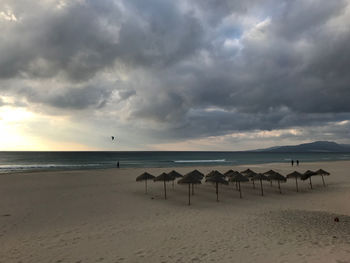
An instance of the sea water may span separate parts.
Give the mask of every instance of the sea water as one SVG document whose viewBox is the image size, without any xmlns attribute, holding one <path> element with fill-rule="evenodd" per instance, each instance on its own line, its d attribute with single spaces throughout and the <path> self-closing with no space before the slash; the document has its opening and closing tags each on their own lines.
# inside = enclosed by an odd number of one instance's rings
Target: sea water
<svg viewBox="0 0 350 263">
<path fill-rule="evenodd" d="M 289 163 L 293 160 L 303 162 L 335 161 L 336 160 L 350 160 L 350 153 L 327 153 L 323 152 L 303 153 L 277 153 L 255 152 L 188 152 L 170 151 L 156 152 L 158 151 L 144 152 L 138 152 L 0 152 L 0 173 L 6 173 L 26 171 L 49 170 L 99 169 L 100 168 L 115 168 L 119 162 L 121 168 L 138 167 L 148 168 L 151 167 L 172 167 L 221 165 L 230 166 L 234 165 L 284 162 Z"/>
</svg>

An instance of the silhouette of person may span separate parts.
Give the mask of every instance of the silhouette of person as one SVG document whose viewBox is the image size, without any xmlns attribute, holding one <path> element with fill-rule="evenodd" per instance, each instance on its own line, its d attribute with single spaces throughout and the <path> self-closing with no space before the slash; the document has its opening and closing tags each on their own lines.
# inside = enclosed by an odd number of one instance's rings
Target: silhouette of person
<svg viewBox="0 0 350 263">
<path fill-rule="evenodd" d="M 299 166 L 299 160 L 296 161 L 297 166 Z"/>
<path fill-rule="evenodd" d="M 293 167 L 294 163 L 294 160 L 291 160 L 291 164 Z"/>
<path fill-rule="evenodd" d="M 117 168 L 119 168 L 120 167 L 119 160 L 117 163 Z"/>
</svg>

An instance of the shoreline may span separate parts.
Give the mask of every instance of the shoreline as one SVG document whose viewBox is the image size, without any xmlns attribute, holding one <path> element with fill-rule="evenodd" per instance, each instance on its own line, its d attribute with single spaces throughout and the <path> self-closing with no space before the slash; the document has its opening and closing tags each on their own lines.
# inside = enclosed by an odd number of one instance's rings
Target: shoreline
<svg viewBox="0 0 350 263">
<path fill-rule="evenodd" d="M 201 164 L 184 166 L 165 166 L 143 167 L 124 167 L 116 168 L 118 167 L 98 168 L 74 169 L 50 169 L 28 170 L 24 171 L 8 172 L 0 173 L 0 176 L 5 175 L 19 175 L 29 173 L 27 174 L 40 173 L 52 173 L 56 172 L 60 173 L 67 172 L 76 172 L 97 171 L 122 170 L 127 170 L 125 169 L 132 170 L 136 169 L 139 170 L 145 170 L 164 169 L 168 170 L 170 169 L 174 170 L 178 169 L 183 170 L 192 170 L 196 169 L 200 167 L 205 170 L 211 167 L 214 168 L 211 170 L 219 169 L 221 170 L 230 167 L 259 167 L 266 166 L 270 167 L 274 165 L 279 166 L 283 166 L 292 168 L 297 168 L 302 167 L 305 165 L 309 166 L 313 164 L 322 164 L 335 163 L 350 162 L 350 160 L 326 160 L 324 161 L 312 161 L 302 162 L 298 167 L 297 165 L 291 166 L 289 162 L 278 162 L 256 163 L 247 164 L 227 165 L 214 165 L 210 164 L 206 165 Z"/>
</svg>

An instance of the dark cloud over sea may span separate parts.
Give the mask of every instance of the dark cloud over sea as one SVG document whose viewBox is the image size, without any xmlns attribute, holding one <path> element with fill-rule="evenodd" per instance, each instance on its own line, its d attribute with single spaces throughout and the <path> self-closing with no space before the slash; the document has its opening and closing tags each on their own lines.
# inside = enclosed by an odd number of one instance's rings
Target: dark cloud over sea
<svg viewBox="0 0 350 263">
<path fill-rule="evenodd" d="M 350 113 L 350 48 L 350 2 L 343 0 L 330 1 L 314 0 L 276 1 L 227 1 L 201 0 L 191 1 L 137 0 L 119 1 L 115 0 L 39 1 L 2 1 L 0 11 L 0 95 L 13 98 L 33 111 L 68 115 L 78 119 L 86 118 L 92 127 L 102 125 L 100 120 L 105 118 L 107 127 L 128 130 L 139 130 L 133 135 L 138 138 L 146 136 L 152 143 L 229 135 L 234 133 L 296 129 L 303 131 L 301 135 L 289 134 L 291 140 L 310 139 L 328 139 L 344 141 L 349 127 Z M 7 104 L 0 98 L 0 107 Z"/>
</svg>

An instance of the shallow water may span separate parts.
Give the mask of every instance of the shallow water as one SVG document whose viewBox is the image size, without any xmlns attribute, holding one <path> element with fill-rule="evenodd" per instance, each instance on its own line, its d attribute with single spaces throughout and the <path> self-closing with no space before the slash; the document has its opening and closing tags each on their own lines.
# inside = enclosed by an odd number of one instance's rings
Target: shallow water
<svg viewBox="0 0 350 263">
<path fill-rule="evenodd" d="M 112 168 L 116 167 L 118 160 L 121 168 L 142 167 L 176 167 L 204 165 L 227 165 L 225 166 L 248 164 L 273 163 L 282 163 L 280 162 L 290 163 L 292 159 L 302 162 L 311 162 L 343 160 L 350 160 L 350 153 L 344 153 L 279 153 L 245 152 L 172 152 L 167 152 L 0 152 L 0 173 L 5 173 L 26 171 L 49 170 L 63 170 Z"/>
</svg>

